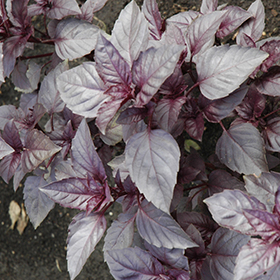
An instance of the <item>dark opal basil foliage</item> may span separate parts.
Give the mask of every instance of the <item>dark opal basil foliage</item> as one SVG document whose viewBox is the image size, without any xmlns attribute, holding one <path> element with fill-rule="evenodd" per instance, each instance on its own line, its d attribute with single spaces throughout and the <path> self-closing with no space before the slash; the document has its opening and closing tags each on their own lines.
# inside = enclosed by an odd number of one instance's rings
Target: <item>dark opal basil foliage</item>
<svg viewBox="0 0 280 280">
<path fill-rule="evenodd" d="M 133 0 L 122 10 L 110 35 L 91 23 L 95 12 L 105 6 L 106 0 L 88 0 L 81 5 L 74 0 L 38 0 L 29 4 L 27 0 L 1 0 L 1 44 L 0 79 L 11 78 L 17 90 L 22 92 L 19 107 L 5 105 L 0 107 L 0 174 L 7 183 L 13 178 L 15 192 L 24 176 L 24 197 L 26 209 L 34 228 L 38 227 L 57 202 L 64 207 L 75 208 L 81 211 L 70 224 L 67 245 L 68 268 L 71 280 L 76 277 L 99 241 L 105 234 L 104 257 L 114 279 L 219 280 L 280 279 L 280 175 L 279 171 L 280 133 L 280 37 L 261 39 L 264 27 L 264 6 L 260 0 L 253 2 L 247 11 L 237 6 L 218 6 L 217 0 L 203 0 L 199 12 L 189 10 L 165 19 L 161 17 L 156 0 L 144 0 L 141 10 Z M 223 133 L 218 137 L 215 154 L 204 159 L 198 148 L 212 140 L 203 135 L 210 122 L 221 126 Z M 49 63 L 40 66 L 24 54 L 24 50 L 38 44 L 53 44 L 53 52 L 40 55 L 49 58 Z M 121 204 L 123 211 L 107 229 L 105 214 L 115 202 Z M 37 32 L 31 23 L 34 16 L 41 17 L 46 29 Z M 83 57 L 85 62 L 69 69 L 68 61 Z M 230 39 L 236 37 L 236 43 L 226 44 Z"/>
</svg>

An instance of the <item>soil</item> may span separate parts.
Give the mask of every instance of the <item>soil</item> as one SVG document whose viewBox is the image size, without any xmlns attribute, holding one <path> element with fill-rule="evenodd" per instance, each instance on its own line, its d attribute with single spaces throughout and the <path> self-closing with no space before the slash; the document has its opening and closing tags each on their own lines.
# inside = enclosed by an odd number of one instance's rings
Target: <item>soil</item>
<svg viewBox="0 0 280 280">
<path fill-rule="evenodd" d="M 8 186 L 0 178 L 0 279 L 5 280 L 23 280 L 27 279 L 32 280 L 65 280 L 70 279 L 67 271 L 66 254 L 66 250 L 67 228 L 73 217 L 77 212 L 76 210 L 66 209 L 56 205 L 39 227 L 35 231 L 30 221 L 21 236 L 17 230 L 10 229 L 11 221 L 8 212 L 10 201 L 15 200 L 20 206 L 23 202 L 22 186 L 15 193 L 11 182 Z M 102 240 L 85 265 L 77 280 L 113 279 L 109 272 L 107 265 L 104 263 L 102 250 L 103 244 Z M 280 11 L 279 0 L 263 0 L 266 10 L 266 20 L 265 37 L 276 36 L 280 36 Z M 107 31 L 111 30 L 120 12 L 129 2 L 128 0 L 109 0 L 103 10 L 95 14 L 97 18 L 105 23 Z M 158 1 L 160 10 L 163 17 L 168 17 L 178 12 L 191 9 L 198 10 L 202 1 L 188 0 L 167 0 L 165 1 Z M 19 94 L 13 90 L 13 85 L 8 81 L 2 85 L 0 95 L 0 105 L 7 104 L 17 104 L 19 99 Z M 253 1 L 241 0 L 227 0 L 228 5 L 239 5 L 244 8 L 248 8 Z M 116 206 L 107 213 L 108 227 L 114 219 L 116 219 L 120 209 Z M 135 1 L 139 4 L 143 1 Z"/>
</svg>

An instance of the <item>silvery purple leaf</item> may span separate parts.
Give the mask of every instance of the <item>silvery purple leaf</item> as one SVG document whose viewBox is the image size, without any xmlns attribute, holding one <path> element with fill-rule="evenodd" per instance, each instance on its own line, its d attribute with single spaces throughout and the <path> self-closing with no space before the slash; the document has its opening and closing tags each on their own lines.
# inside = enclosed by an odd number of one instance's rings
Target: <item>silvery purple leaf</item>
<svg viewBox="0 0 280 280">
<path fill-rule="evenodd" d="M 269 68 L 279 61 L 280 57 L 280 41 L 279 39 L 277 40 L 270 40 L 265 42 L 260 48 L 262 50 L 268 53 L 269 53 L 269 57 L 263 62 L 261 66 L 261 70 L 264 72 L 268 72 Z"/>
<path fill-rule="evenodd" d="M 94 13 L 98 11 L 103 8 L 103 7 L 107 2 L 109 0 L 87 0 L 81 7 L 81 14 L 77 16 L 77 18 L 91 22 L 94 16 Z"/>
<path fill-rule="evenodd" d="M 167 213 L 169 213 L 169 208 L 173 194 L 173 190 L 176 183 L 176 179 L 179 168 L 180 151 L 177 143 L 171 135 L 164 131 L 159 129 L 155 130 L 150 130 L 148 129 L 142 132 L 134 134 L 129 140 L 126 146 L 125 153 L 125 158 L 126 166 L 128 167 L 131 178 L 135 183 L 140 192 L 144 194 L 148 201 L 150 201 L 157 207 Z"/>
<path fill-rule="evenodd" d="M 186 131 L 190 136 L 192 138 L 199 141 L 202 141 L 202 137 L 205 129 L 204 126 L 204 121 L 203 114 L 200 112 L 198 112 L 195 116 L 186 118 L 184 123 L 184 127 Z"/>
<path fill-rule="evenodd" d="M 187 31 L 186 40 L 190 48 L 191 53 L 194 57 L 197 53 L 201 54 L 214 45 L 215 35 L 219 27 L 227 12 L 221 11 L 216 11 L 209 14 L 203 15 L 195 19 L 190 25 Z"/>
<path fill-rule="evenodd" d="M 75 170 L 86 176 L 87 173 L 94 177 L 96 180 L 100 180 L 100 182 L 104 182 L 106 175 L 102 162 L 99 157 L 96 151 L 95 152 L 95 147 L 92 140 L 88 126 L 85 119 L 83 119 L 77 131 L 75 136 L 72 141 L 72 149 L 71 147 L 72 154 L 71 156 Z"/>
<path fill-rule="evenodd" d="M 61 20 L 64 17 L 72 15 L 79 15 L 81 12 L 77 3 L 75 0 L 34 0 L 38 3 L 36 4 L 30 5 L 28 8 L 28 14 L 31 16 L 42 14 L 42 13 L 46 15 L 48 18 Z"/>
<path fill-rule="evenodd" d="M 162 30 L 162 23 L 161 14 L 160 14 L 156 0 L 144 0 L 142 8 L 142 11 L 145 17 L 149 24 L 149 29 L 151 37 L 155 39 L 156 40 L 160 40 L 163 31 Z"/>
<path fill-rule="evenodd" d="M 213 235 L 211 241 L 211 248 L 210 269 L 212 274 L 215 280 L 233 279 L 234 277 L 235 260 L 242 246 L 248 242 L 250 238 L 248 236 L 223 228 L 219 228 Z"/>
<path fill-rule="evenodd" d="M 30 23 L 30 19 L 27 14 L 27 6 L 29 1 L 27 0 L 7 0 L 6 3 L 6 8 L 9 19 L 12 23 L 15 26 L 24 29 L 25 25 L 28 23 Z"/>
<path fill-rule="evenodd" d="M 122 125 L 123 140 L 127 143 L 131 136 L 132 136 L 137 133 L 145 131 L 147 128 L 147 124 L 143 121 L 145 120 L 140 120 L 140 121 L 136 123 L 132 123 L 127 125 Z"/>
<path fill-rule="evenodd" d="M 210 100 L 205 97 L 202 95 L 199 96 L 199 106 L 207 120 L 214 123 L 219 122 L 230 114 L 236 107 L 236 106 L 240 104 L 245 96 L 248 90 L 248 86 L 244 85 L 245 86 L 241 86 L 233 92 L 228 96 L 220 99 L 214 100 Z"/>
<path fill-rule="evenodd" d="M 3 130 L 5 126 L 8 121 L 13 119 L 14 121 L 21 120 L 25 118 L 25 114 L 24 113 L 21 109 L 17 109 L 14 105 L 2 105 L 4 106 L 0 106 L 0 129 Z"/>
<path fill-rule="evenodd" d="M 97 116 L 98 110 L 102 104 L 109 97 L 103 94 L 106 88 L 103 82 L 97 72 L 95 67 L 95 63 L 91 62 L 85 62 L 83 64 L 64 72 L 58 76 L 57 81 L 57 87 L 61 95 L 62 100 L 66 103 L 67 107 L 71 109 L 74 113 L 79 114 L 87 118 L 93 118 Z"/>
<path fill-rule="evenodd" d="M 181 96 L 175 99 L 162 99 L 158 102 L 156 107 L 155 110 L 155 114 L 156 120 L 160 127 L 167 132 L 171 132 L 172 128 L 177 120 L 182 106 L 186 101 L 186 97 L 185 96 Z"/>
<path fill-rule="evenodd" d="M 111 273 L 116 280 L 131 279 L 139 279 L 143 280 L 156 279 L 161 279 L 160 274 L 164 275 L 165 270 L 162 264 L 148 252 L 136 247 L 132 248 L 129 248 L 107 251 L 105 257 Z"/>
<path fill-rule="evenodd" d="M 122 125 L 116 123 L 116 119 L 112 120 L 114 121 L 109 122 L 109 124 L 107 125 L 105 134 L 101 134 L 100 137 L 104 143 L 110 146 L 113 146 L 120 142 L 123 138 L 122 133 Z"/>
<path fill-rule="evenodd" d="M 149 243 L 157 247 L 164 247 L 168 249 L 172 249 L 175 248 L 180 249 L 184 249 L 192 247 L 197 247 L 197 244 L 187 235 L 176 221 L 172 217 L 161 210 L 157 208 L 150 202 L 144 200 L 139 207 L 136 218 L 136 222 L 138 231 L 141 237 Z"/>
<path fill-rule="evenodd" d="M 222 38 L 228 35 L 234 31 L 244 22 L 249 19 L 252 15 L 251 13 L 237 6 L 228 6 L 223 9 L 223 11 L 227 11 L 226 17 L 223 20 L 216 34 L 217 38 Z"/>
<path fill-rule="evenodd" d="M 259 132 L 252 124 L 248 123 L 242 123 L 234 126 L 229 129 L 224 131 L 222 135 L 219 139 L 216 146 L 216 153 L 218 156 L 220 161 L 232 170 L 245 175 L 254 174 L 258 176 L 263 172 L 268 170 L 264 149 L 264 145 L 263 140 Z"/>
<path fill-rule="evenodd" d="M 246 22 L 242 25 L 236 38 L 237 45 L 241 45 L 246 46 L 248 45 L 246 41 L 246 36 L 248 36 L 255 42 L 260 38 L 264 29 L 265 23 L 265 11 L 264 6 L 261 0 L 255 0 L 250 6 L 248 10 L 248 12 L 252 14 L 252 18 L 251 18 Z"/>
<path fill-rule="evenodd" d="M 11 120 L 7 122 L 4 128 L 2 136 L 3 140 L 14 149 L 15 149 L 17 153 L 19 153 L 23 147 L 23 146 L 22 142 L 20 138 L 19 131 L 16 127 L 15 122 Z"/>
<path fill-rule="evenodd" d="M 236 264 L 234 272 L 234 280 L 253 279 L 258 276 L 278 265 L 279 265 L 280 261 L 280 252 L 279 243 L 275 242 L 269 243 L 257 238 L 252 238 L 247 245 L 244 245 L 238 255 L 236 260 Z"/>
<path fill-rule="evenodd" d="M 122 249 L 127 248 L 131 246 L 133 242 L 134 231 L 135 225 L 135 221 L 136 215 L 133 213 L 123 213 L 119 214 L 118 219 L 114 221 L 108 230 L 104 240 L 104 244 L 103 251 L 110 251 L 118 249 Z"/>
<path fill-rule="evenodd" d="M 95 47 L 100 30 L 97 26 L 91 24 L 74 18 L 68 18 L 59 22 L 56 28 L 54 39 L 55 45 L 55 50 L 58 56 L 63 60 L 67 59 L 72 60 L 83 56 L 91 52 Z"/>
<path fill-rule="evenodd" d="M 274 206 L 275 200 L 274 202 L 276 192 L 277 192 L 280 182 L 280 174 L 275 172 L 263 172 L 260 176 L 250 175 L 244 176 L 245 186 L 246 189 L 249 194 L 255 197 L 265 205 L 268 211 L 272 212 Z"/>
<path fill-rule="evenodd" d="M 216 10 L 218 5 L 218 0 L 202 0 L 202 3 L 200 8 L 200 12 L 203 14 L 205 14 L 210 13 Z"/>
<path fill-rule="evenodd" d="M 169 45 L 167 46 L 163 46 L 157 49 L 153 48 L 153 47 L 144 52 L 141 53 L 137 61 L 134 62 L 132 70 L 132 74 L 133 82 L 139 87 L 140 91 L 137 95 L 136 98 L 135 106 L 141 106 L 147 104 L 158 90 L 164 81 L 172 74 L 179 59 L 181 53 L 184 47 L 177 45 Z"/>
<path fill-rule="evenodd" d="M 67 247 L 67 265 L 71 280 L 72 280 L 79 274 L 91 253 L 94 251 L 95 247 L 102 237 L 106 229 L 106 220 L 103 213 L 91 213 L 87 215 L 85 212 L 81 212 L 73 218 L 73 220 L 69 226 L 68 232 Z"/>
<path fill-rule="evenodd" d="M 54 113 L 60 112 L 64 109 L 65 105 L 65 104 L 61 99 L 60 94 L 57 88 L 57 77 L 62 73 L 68 70 L 68 63 L 66 62 L 61 62 L 56 68 L 52 70 L 46 75 L 41 84 L 41 86 L 38 95 L 38 102 L 42 104 L 47 110 L 50 116 Z"/>
<path fill-rule="evenodd" d="M 133 63 L 138 57 L 141 51 L 145 51 L 148 43 L 148 39 L 149 33 L 148 28 L 148 24 L 140 10 L 135 1 L 131 1 L 121 12 L 118 19 L 115 23 L 112 33 L 111 42 L 116 48 L 119 52 L 122 57 L 126 60 L 130 67 L 131 67 Z"/>
<path fill-rule="evenodd" d="M 165 264 L 171 266 L 171 267 L 180 269 L 189 270 L 188 259 L 185 255 L 184 256 L 185 250 L 183 249 L 175 249 L 177 248 L 172 249 L 168 249 L 164 247 L 160 247 L 160 248 L 150 244 L 149 243 L 145 241 L 144 244 L 146 248 L 152 255 Z"/>
<path fill-rule="evenodd" d="M 261 275 L 254 279 L 257 280 L 267 280 L 280 279 L 280 264 L 279 264 L 275 266 L 267 271 L 266 271 Z"/>
<path fill-rule="evenodd" d="M 46 136 L 41 132 L 35 129 L 31 129 L 33 130 L 28 131 L 25 136 L 24 143 L 24 148 L 21 159 L 22 168 L 25 173 L 29 172 L 36 168 L 39 164 L 45 160 L 61 150 L 61 148 L 56 145 Z"/>
<path fill-rule="evenodd" d="M 0 137 L 0 159 L 1 159 L 6 156 L 14 152 L 15 150 Z"/>
<path fill-rule="evenodd" d="M 255 198 L 247 195 L 239 190 L 226 190 L 221 193 L 214 194 L 214 195 L 204 200 L 215 221 L 222 226 L 239 232 L 243 234 L 251 235 L 254 234 L 255 230 L 248 221 L 246 217 L 244 216 L 243 209 L 253 209 L 266 210 L 265 205 L 263 204 Z"/>
<path fill-rule="evenodd" d="M 245 192 L 244 183 L 236 178 L 226 171 L 221 169 L 216 169 L 210 173 L 209 180 L 207 184 L 209 193 L 209 195 L 213 195 L 215 193 L 221 192 L 225 189 L 238 189 Z"/>
<path fill-rule="evenodd" d="M 280 68 L 276 66 L 267 73 L 266 73 L 260 77 L 261 78 L 256 81 L 256 87 L 259 92 L 266 95 L 273 96 L 280 96 L 279 90 L 280 86 Z"/>
<path fill-rule="evenodd" d="M 121 124 L 125 124 L 127 125 L 133 123 L 137 123 L 141 120 L 144 119 L 148 112 L 148 109 L 146 108 L 140 108 L 130 107 L 121 112 L 120 115 L 117 120 L 117 123 Z"/>
<path fill-rule="evenodd" d="M 24 111 L 25 115 L 27 115 L 31 108 L 32 109 L 34 107 L 37 102 L 38 95 L 35 93 L 29 93 L 25 94 L 22 94 L 20 99 L 20 103 L 19 107 Z"/>
<path fill-rule="evenodd" d="M 47 184 L 43 177 L 30 176 L 25 180 L 23 192 L 26 210 L 31 222 L 36 230 L 37 226 L 38 227 L 48 214 L 50 210 L 54 207 L 55 203 L 45 194 L 41 192 L 39 188 Z"/>
<path fill-rule="evenodd" d="M 209 99 L 218 99 L 227 96 L 241 85 L 261 62 L 268 57 L 268 54 L 255 48 L 243 47 L 235 45 L 231 46 L 227 45 L 216 47 L 212 47 L 199 56 L 196 63 L 196 68 L 198 75 L 199 86 L 202 94 Z"/>
<path fill-rule="evenodd" d="M 105 83 L 109 87 L 114 85 L 119 84 L 129 87 L 131 83 L 131 76 L 130 67 L 126 61 L 121 56 L 117 49 L 114 47 L 115 46 L 100 33 L 96 46 L 95 51 L 95 56 L 96 68 L 100 76 Z"/>
</svg>

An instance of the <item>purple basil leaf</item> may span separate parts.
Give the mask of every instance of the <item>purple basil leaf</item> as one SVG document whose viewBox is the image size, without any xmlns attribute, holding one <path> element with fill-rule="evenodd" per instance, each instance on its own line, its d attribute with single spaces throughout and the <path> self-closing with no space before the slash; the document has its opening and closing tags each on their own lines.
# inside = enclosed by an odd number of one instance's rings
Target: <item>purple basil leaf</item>
<svg viewBox="0 0 280 280">
<path fill-rule="evenodd" d="M 6 123 L 6 124 L 3 131 L 3 135 L 2 136 L 4 141 L 14 149 L 18 151 L 16 152 L 20 152 L 20 151 L 23 147 L 22 141 L 21 141 L 18 129 L 17 129 L 15 124 L 14 121 L 11 120 Z"/>
<path fill-rule="evenodd" d="M 15 121 L 24 119 L 25 117 L 25 116 L 24 112 L 20 109 L 15 109 L 17 108 L 13 105 L 2 105 L 4 106 L 0 106 L 0 129 L 3 130 L 5 126 L 8 121 L 14 119 Z"/>
<path fill-rule="evenodd" d="M 279 90 L 280 86 L 280 70 L 279 66 L 275 66 L 267 73 L 266 73 L 260 77 L 261 78 L 256 81 L 256 87 L 259 92 L 266 95 L 273 96 L 280 96 Z"/>
<path fill-rule="evenodd" d="M 50 115 L 54 113 L 60 112 L 64 109 L 65 105 L 65 104 L 61 99 L 60 94 L 57 88 L 57 80 L 56 78 L 62 73 L 67 70 L 68 70 L 68 66 L 67 62 L 62 62 L 54 69 L 49 72 L 45 77 L 41 84 L 41 86 L 38 95 L 38 102 L 42 104 L 47 110 Z"/>
<path fill-rule="evenodd" d="M 211 242 L 211 248 L 210 269 L 212 274 L 215 280 L 233 279 L 233 275 L 235 264 L 235 260 L 242 246 L 248 242 L 250 238 L 242 234 L 223 228 L 219 228 L 213 235 Z"/>
<path fill-rule="evenodd" d="M 114 121 L 109 122 L 109 124 L 107 125 L 105 134 L 101 134 L 100 137 L 104 143 L 110 146 L 114 146 L 121 141 L 123 137 L 122 134 L 122 125 L 120 125 L 116 123 L 116 119 L 112 120 Z"/>
<path fill-rule="evenodd" d="M 252 17 L 252 14 L 237 6 L 228 6 L 223 9 L 223 11 L 227 11 L 226 17 L 223 20 L 216 34 L 217 38 L 222 38 L 228 35 L 234 31 L 244 22 L 251 17 Z"/>
<path fill-rule="evenodd" d="M 68 59 L 73 60 L 77 58 L 81 57 L 91 52 L 95 47 L 100 30 L 97 26 L 91 24 L 74 18 L 68 18 L 59 22 L 56 28 L 54 39 L 55 39 L 55 50 L 58 56 L 63 60 Z"/>
<path fill-rule="evenodd" d="M 156 120 L 160 127 L 167 132 L 171 132 L 172 128 L 176 122 L 178 118 L 182 105 L 186 102 L 186 98 L 185 96 L 181 96 L 175 99 L 161 99 L 158 103 L 156 108 L 155 109 Z"/>
<path fill-rule="evenodd" d="M 112 33 L 111 42 L 116 48 L 119 52 L 122 57 L 126 60 L 130 67 L 131 67 L 133 63 L 138 57 L 141 51 L 145 51 L 148 44 L 148 38 L 149 34 L 147 21 L 145 19 L 143 13 L 141 13 L 139 8 L 135 2 L 136 1 L 131 1 L 121 12 L 118 19 L 115 23 Z"/>
<path fill-rule="evenodd" d="M 31 171 L 36 168 L 39 164 L 45 160 L 61 150 L 61 147 L 59 147 L 53 143 L 50 139 L 41 132 L 35 129 L 31 129 L 33 130 L 28 131 L 25 137 L 24 142 L 24 149 L 22 153 L 21 164 L 22 164 L 22 168 L 25 173 Z"/>
<path fill-rule="evenodd" d="M 269 53 L 269 57 L 263 62 L 261 66 L 261 70 L 264 72 L 268 72 L 269 68 L 279 61 L 280 57 L 280 40 L 269 40 L 271 41 L 267 41 L 259 48 L 262 50 L 268 53 Z"/>
<path fill-rule="evenodd" d="M 169 209 L 173 194 L 173 190 L 176 183 L 176 179 L 179 168 L 180 151 L 177 143 L 172 136 L 163 130 L 158 129 L 156 130 L 147 130 L 137 133 L 130 138 L 126 146 L 125 155 L 126 166 L 128 167 L 131 178 L 135 183 L 140 192 L 144 194 L 148 201 L 151 201 L 157 207 L 167 213 L 169 213 Z"/>
<path fill-rule="evenodd" d="M 145 120 L 142 120 L 136 123 L 132 123 L 128 125 L 122 125 L 123 140 L 127 143 L 131 136 L 132 136 L 137 133 L 145 131 L 147 128 L 147 124 L 143 121 Z"/>
<path fill-rule="evenodd" d="M 177 280 L 189 280 L 191 279 L 188 271 L 186 271 L 179 269 L 171 269 L 167 271 L 168 275 L 175 278 Z"/>
<path fill-rule="evenodd" d="M 250 197 L 244 193 L 239 190 L 226 190 L 221 193 L 214 194 L 214 195 L 204 200 L 215 221 L 222 226 L 239 232 L 245 234 L 252 235 L 255 231 L 248 221 L 244 214 L 243 209 L 253 209 L 266 210 L 265 205 L 253 197 Z"/>
<path fill-rule="evenodd" d="M 279 216 L 268 212 L 263 210 L 244 209 L 244 215 L 255 230 L 255 234 L 260 236 L 265 240 L 271 243 L 276 240 L 279 239 L 280 235 L 280 231 Z"/>
<path fill-rule="evenodd" d="M 231 127 L 228 131 L 224 131 L 222 135 L 219 139 L 216 146 L 216 153 L 219 157 L 220 161 L 232 170 L 242 174 L 243 173 L 246 175 L 251 174 L 260 175 L 261 172 L 268 171 L 268 169 L 264 151 L 264 145 L 263 140 L 259 132 L 252 124 L 248 123 L 242 123 Z"/>
<path fill-rule="evenodd" d="M 14 152 L 15 150 L 0 137 L 0 159 L 1 159 L 6 156 Z"/>
<path fill-rule="evenodd" d="M 28 7 L 28 13 L 31 17 L 32 16 L 38 15 L 43 13 L 45 15 L 49 18 L 53 19 L 57 19 L 59 20 L 63 18 L 64 17 L 72 15 L 79 15 L 81 12 L 77 3 L 75 0 L 34 0 L 38 3 L 37 4 L 33 4 Z"/>
<path fill-rule="evenodd" d="M 226 12 L 222 11 L 216 11 L 209 14 L 202 15 L 194 20 L 190 25 L 187 32 L 186 36 L 186 40 L 190 48 L 191 55 L 194 56 L 199 53 L 201 54 L 211 47 L 213 46 L 215 39 L 215 35 L 220 25 L 226 14 Z"/>
<path fill-rule="evenodd" d="M 165 28 L 168 28 L 168 24 L 172 23 L 172 24 L 176 25 L 179 29 L 183 30 L 183 31 L 185 34 L 189 26 L 193 21 L 195 19 L 200 15 L 200 13 L 196 11 L 190 10 L 189 11 L 181 12 L 172 16 L 171 17 L 166 19 L 166 23 L 167 27 Z"/>
<path fill-rule="evenodd" d="M 102 34 L 100 34 L 96 44 L 95 53 L 96 68 L 101 78 L 102 78 L 106 85 L 111 86 L 118 84 L 126 85 L 128 88 L 131 83 L 131 76 L 130 67 L 127 62 L 123 59 L 118 51 L 110 41 L 105 38 Z"/>
<path fill-rule="evenodd" d="M 73 220 L 69 226 L 68 232 L 67 247 L 67 264 L 70 275 L 71 280 L 73 280 L 80 272 L 87 260 L 91 253 L 94 251 L 95 247 L 102 237 L 106 229 L 106 220 L 104 214 L 98 213 L 91 213 L 87 216 L 85 212 L 81 212 L 73 218 Z"/>
<path fill-rule="evenodd" d="M 202 141 L 202 138 L 204 130 L 205 130 L 204 125 L 204 120 L 203 115 L 200 111 L 196 116 L 187 118 L 184 123 L 184 127 L 186 131 L 189 135 L 192 138 L 199 141 Z"/>
<path fill-rule="evenodd" d="M 148 112 L 147 108 L 140 108 L 130 107 L 132 108 L 128 108 L 121 112 L 117 120 L 117 123 L 120 124 L 126 124 L 137 123 L 142 120 L 146 116 Z"/>
<path fill-rule="evenodd" d="M 266 271 L 261 275 L 254 279 L 257 280 L 267 280 L 280 279 L 280 264 L 279 264 L 275 266 L 267 271 Z"/>
<path fill-rule="evenodd" d="M 80 172 L 81 174 L 86 175 L 87 173 L 94 177 L 96 180 L 100 180 L 100 182 L 104 182 L 106 175 L 102 162 L 99 157 L 95 149 L 86 120 L 84 119 L 81 123 L 72 142 L 72 159 L 75 170 Z"/>
<path fill-rule="evenodd" d="M 231 46 L 226 45 L 210 48 L 198 57 L 196 65 L 196 69 L 198 74 L 198 80 L 201 93 L 207 98 L 212 100 L 221 98 L 227 96 L 241 85 L 261 62 L 268 57 L 268 54 L 255 48 L 243 47 L 235 45 Z M 236 74 L 238 71 L 238 77 Z"/>
<path fill-rule="evenodd" d="M 278 242 L 269 243 L 257 238 L 252 238 L 247 245 L 245 245 L 242 247 L 236 260 L 236 264 L 234 274 L 234 280 L 253 279 L 262 274 L 266 271 L 278 265 L 280 261 L 280 250 Z"/>
<path fill-rule="evenodd" d="M 202 0 L 202 3 L 200 8 L 200 12 L 203 14 L 205 14 L 210 13 L 216 10 L 218 5 L 218 0 Z"/>
<path fill-rule="evenodd" d="M 35 106 L 37 102 L 38 96 L 36 93 L 28 93 L 26 94 L 22 94 L 20 100 L 20 104 L 19 106 L 24 112 L 26 116 L 30 111 L 30 109 L 31 109 Z"/>
<path fill-rule="evenodd" d="M 105 257 L 111 273 L 116 280 L 131 279 L 141 279 L 145 280 L 152 279 L 160 279 L 159 276 L 160 274 L 164 274 L 165 271 L 163 265 L 155 258 L 149 253 L 137 247 L 133 248 L 129 248 L 107 251 Z"/>
<path fill-rule="evenodd" d="M 104 240 L 104 244 L 103 251 L 110 251 L 118 249 L 122 249 L 127 248 L 131 246 L 133 242 L 134 230 L 135 225 L 134 225 L 136 215 L 133 213 L 123 213 L 119 214 L 118 219 L 113 222 L 111 226 L 107 231 L 107 233 Z"/>
<path fill-rule="evenodd" d="M 6 7 L 6 8 L 10 22 L 11 21 L 13 25 L 20 28 L 24 28 L 29 22 L 30 24 L 30 19 L 27 14 L 27 6 L 29 1 L 27 0 L 7 0 Z"/>
<path fill-rule="evenodd" d="M 202 95 L 199 96 L 199 106 L 207 120 L 214 123 L 219 122 L 223 119 L 227 117 L 236 107 L 236 106 L 240 104 L 245 96 L 248 90 L 248 86 L 244 85 L 245 86 L 241 86 L 233 92 L 228 96 L 220 99 L 214 100 L 210 100 L 205 97 Z"/>
<path fill-rule="evenodd" d="M 137 226 L 140 236 L 149 243 L 157 247 L 164 247 L 168 249 L 172 249 L 174 248 L 181 249 L 185 249 L 191 247 L 197 247 L 197 244 L 187 235 L 176 221 L 172 217 L 161 210 L 157 208 L 150 202 L 144 200 L 139 207 L 137 214 L 136 221 Z"/>
<path fill-rule="evenodd" d="M 169 45 L 167 46 L 163 46 L 157 49 L 153 48 L 153 47 L 144 52 L 140 53 L 138 60 L 134 62 L 132 70 L 133 81 L 140 90 L 136 97 L 135 106 L 141 106 L 147 104 L 158 90 L 164 81 L 172 74 L 179 59 L 181 53 L 184 47 L 177 45 Z"/>
<path fill-rule="evenodd" d="M 279 186 L 280 178 L 280 174 L 275 172 L 263 172 L 260 176 L 250 175 L 244 176 L 245 186 L 246 189 L 249 194 L 255 197 L 265 205 L 268 211 L 272 212 L 272 210 L 274 206 L 275 200 L 274 202 L 276 192 L 277 192 Z"/>
<path fill-rule="evenodd" d="M 67 107 L 71 109 L 74 113 L 79 114 L 85 117 L 89 118 L 93 118 L 97 116 L 97 112 L 101 105 L 108 97 L 103 94 L 106 88 L 103 82 L 97 72 L 95 68 L 95 63 L 91 62 L 86 62 L 81 65 L 64 72 L 57 78 L 57 87 L 61 95 L 62 100 L 66 103 Z"/>
<path fill-rule="evenodd" d="M 208 185 L 209 195 L 213 195 L 215 193 L 221 192 L 225 189 L 238 189 L 245 192 L 244 183 L 224 170 L 218 169 L 216 170 L 215 170 L 210 173 L 209 180 L 207 184 Z"/>
<path fill-rule="evenodd" d="M 94 16 L 94 13 L 102 9 L 105 4 L 106 4 L 108 0 L 87 0 L 81 7 L 81 14 L 77 16 L 77 18 L 91 22 Z"/>
<path fill-rule="evenodd" d="M 184 249 L 175 249 L 177 248 L 172 249 L 168 249 L 164 247 L 160 247 L 160 248 L 150 244 L 149 243 L 145 241 L 144 244 L 145 246 L 149 251 L 152 255 L 165 264 L 175 268 L 187 270 L 189 269 L 188 262 L 188 258 L 184 255 L 185 251 Z"/>
<path fill-rule="evenodd" d="M 3 158 L 0 162 L 0 175 L 7 184 L 8 184 L 9 181 L 15 173 L 20 164 L 21 156 L 21 154 L 17 152 L 15 152 L 13 153 L 8 155 Z"/>
<path fill-rule="evenodd" d="M 54 207 L 55 203 L 45 194 L 38 189 L 48 184 L 41 175 L 41 177 L 34 176 L 30 176 L 25 180 L 24 187 L 24 191 L 23 189 L 25 205 L 27 213 L 35 229 L 38 227 L 48 214 L 50 210 Z"/>
<path fill-rule="evenodd" d="M 155 39 L 155 40 L 159 40 L 161 39 L 162 31 L 162 23 L 161 14 L 160 14 L 156 0 L 144 0 L 143 6 L 142 7 L 142 11 L 145 17 L 149 24 L 149 29 L 151 37 Z"/>
<path fill-rule="evenodd" d="M 252 15 L 252 16 L 248 21 L 243 24 L 239 30 L 239 32 L 236 39 L 237 44 L 241 45 L 246 46 L 248 45 L 246 41 L 245 37 L 248 36 L 255 42 L 260 38 L 264 29 L 265 23 L 265 10 L 261 0 L 255 0 L 250 6 L 248 10 Z"/>
</svg>

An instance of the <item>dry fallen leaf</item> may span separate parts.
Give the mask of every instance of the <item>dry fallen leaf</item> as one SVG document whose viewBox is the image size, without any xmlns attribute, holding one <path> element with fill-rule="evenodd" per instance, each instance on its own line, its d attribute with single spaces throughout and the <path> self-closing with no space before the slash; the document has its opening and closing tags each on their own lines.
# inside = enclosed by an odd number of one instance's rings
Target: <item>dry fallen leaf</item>
<svg viewBox="0 0 280 280">
<path fill-rule="evenodd" d="M 23 203 L 22 205 L 21 214 L 18 220 L 17 225 L 17 229 L 20 235 L 22 234 L 28 223 L 29 218 L 28 217 L 25 210 Z"/>
<path fill-rule="evenodd" d="M 9 213 L 11 221 L 11 225 L 10 228 L 13 229 L 14 229 L 15 224 L 17 223 L 17 229 L 20 235 L 22 234 L 24 230 L 28 223 L 28 217 L 24 208 L 24 206 L 22 203 L 21 208 L 18 203 L 12 200 L 9 206 Z"/>
</svg>

